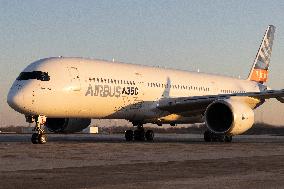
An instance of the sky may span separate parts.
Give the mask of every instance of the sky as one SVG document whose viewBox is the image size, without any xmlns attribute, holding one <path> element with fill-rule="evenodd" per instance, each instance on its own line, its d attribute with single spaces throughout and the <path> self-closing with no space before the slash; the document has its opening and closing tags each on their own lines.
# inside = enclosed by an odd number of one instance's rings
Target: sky
<svg viewBox="0 0 284 189">
<path fill-rule="evenodd" d="M 282 69 L 284 71 L 284 1 L 267 0 L 247 1 L 214 0 L 210 1 L 182 0 L 177 1 L 169 0 L 86 0 L 62 0 L 58 1 L 52 0 L 0 0 L 0 125 L 26 125 L 24 116 L 11 109 L 6 103 L 7 93 L 14 80 L 27 65 L 36 60 L 46 57 L 60 56 L 83 57 L 110 60 L 114 59 L 121 62 L 167 67 L 197 72 L 198 68 L 202 72 L 246 78 L 248 74 L 265 30 L 270 23 L 276 26 L 276 32 L 271 61 L 268 86 L 274 89 L 284 89 Z M 256 120 L 276 125 L 284 125 L 284 106 L 275 100 L 270 100 L 256 111 Z"/>
</svg>

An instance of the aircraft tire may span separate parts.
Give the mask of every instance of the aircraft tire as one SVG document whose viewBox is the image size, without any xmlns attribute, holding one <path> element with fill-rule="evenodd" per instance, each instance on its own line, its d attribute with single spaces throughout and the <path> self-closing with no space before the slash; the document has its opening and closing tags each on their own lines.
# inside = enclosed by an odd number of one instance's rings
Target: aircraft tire
<svg viewBox="0 0 284 189">
<path fill-rule="evenodd" d="M 217 139 L 218 137 L 217 141 L 220 142 L 225 142 L 225 137 L 227 136 L 223 135 L 217 135 Z"/>
<path fill-rule="evenodd" d="M 212 138 L 211 133 L 210 131 L 205 131 L 204 134 L 204 141 L 207 142 L 212 142 Z"/>
<path fill-rule="evenodd" d="M 39 143 L 38 138 L 38 133 L 33 133 L 31 138 L 31 142 L 34 144 L 38 144 Z"/>
<path fill-rule="evenodd" d="M 145 137 L 147 141 L 153 141 L 154 139 L 154 132 L 151 130 L 147 130 L 145 134 Z"/>
<path fill-rule="evenodd" d="M 38 143 L 41 144 L 45 144 L 47 142 L 47 138 L 45 134 L 39 134 L 38 137 Z"/>
<path fill-rule="evenodd" d="M 225 139 L 224 141 L 227 142 L 232 142 L 232 136 L 227 136 L 226 134 Z"/>
<path fill-rule="evenodd" d="M 132 141 L 133 139 L 133 131 L 131 130 L 126 130 L 125 133 L 125 137 L 126 141 Z"/>
</svg>

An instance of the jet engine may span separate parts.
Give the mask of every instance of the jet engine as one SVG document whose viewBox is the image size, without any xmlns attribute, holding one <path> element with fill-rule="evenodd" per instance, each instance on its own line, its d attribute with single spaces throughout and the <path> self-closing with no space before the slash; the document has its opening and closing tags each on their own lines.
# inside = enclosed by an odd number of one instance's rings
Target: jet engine
<svg viewBox="0 0 284 189">
<path fill-rule="evenodd" d="M 46 127 L 47 127 L 49 131 L 57 133 L 68 133 L 79 132 L 86 128 L 90 125 L 91 121 L 91 119 L 77 118 L 47 118 L 46 121 Z"/>
<path fill-rule="evenodd" d="M 226 99 L 222 100 L 218 100 L 210 104 L 207 108 L 205 114 L 205 123 L 209 130 L 217 134 L 221 134 L 232 135 L 230 136 L 241 134 L 251 128 L 254 122 L 254 113 L 252 109 L 248 104 L 244 102 L 239 100 L 229 99 Z"/>
</svg>

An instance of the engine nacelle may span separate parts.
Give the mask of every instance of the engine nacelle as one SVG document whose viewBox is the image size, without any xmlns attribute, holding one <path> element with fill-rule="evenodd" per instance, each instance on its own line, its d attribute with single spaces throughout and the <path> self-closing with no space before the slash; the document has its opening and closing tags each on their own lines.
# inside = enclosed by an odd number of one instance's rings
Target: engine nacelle
<svg viewBox="0 0 284 189">
<path fill-rule="evenodd" d="M 251 128 L 254 122 L 254 113 L 252 109 L 248 104 L 243 101 L 234 99 L 226 99 L 222 100 L 218 100 L 209 105 L 206 110 L 205 115 L 205 122 L 208 129 L 217 134 L 236 135 L 244 133 L 246 131 Z"/>
<path fill-rule="evenodd" d="M 68 133 L 79 132 L 86 128 L 90 125 L 91 121 L 91 119 L 77 118 L 47 118 L 46 121 L 46 127 L 47 127 L 49 131 L 59 133 Z"/>
</svg>

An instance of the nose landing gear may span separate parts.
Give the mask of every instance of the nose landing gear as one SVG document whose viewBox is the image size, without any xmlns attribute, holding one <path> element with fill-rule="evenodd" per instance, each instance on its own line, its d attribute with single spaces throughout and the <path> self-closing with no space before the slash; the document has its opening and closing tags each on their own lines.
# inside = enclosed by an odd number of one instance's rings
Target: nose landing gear
<svg viewBox="0 0 284 189">
<path fill-rule="evenodd" d="M 44 132 L 44 129 L 42 127 L 45 125 L 46 121 L 46 117 L 44 116 L 39 116 L 35 118 L 36 125 L 35 126 L 34 131 L 36 131 L 36 133 L 33 133 L 31 138 L 31 142 L 34 144 L 45 144 L 47 142 L 47 138 Z"/>
</svg>

